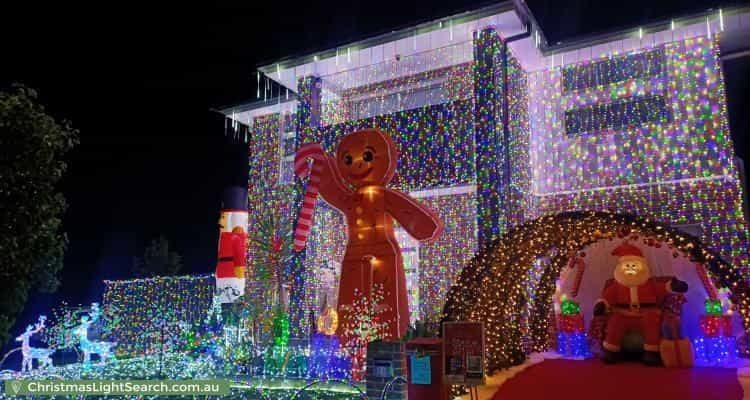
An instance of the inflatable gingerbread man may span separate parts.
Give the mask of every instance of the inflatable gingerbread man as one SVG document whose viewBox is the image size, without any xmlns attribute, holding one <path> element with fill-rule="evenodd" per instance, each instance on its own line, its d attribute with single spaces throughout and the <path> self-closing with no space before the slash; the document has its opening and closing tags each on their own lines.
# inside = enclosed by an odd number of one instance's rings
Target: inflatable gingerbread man
<svg viewBox="0 0 750 400">
<path fill-rule="evenodd" d="M 342 329 L 351 324 L 355 317 L 352 307 L 358 296 L 369 295 L 375 285 L 382 287 L 384 294 L 383 303 L 379 304 L 381 321 L 385 326 L 384 339 L 397 339 L 405 334 L 409 324 L 409 310 L 405 274 L 400 250 L 394 235 L 393 224 L 394 219 L 413 237 L 421 241 L 435 239 L 442 231 L 443 225 L 440 219 L 429 209 L 402 192 L 386 187 L 394 175 L 397 163 L 397 151 L 394 143 L 388 135 L 376 129 L 367 129 L 347 134 L 338 145 L 335 158 L 325 153 L 319 144 L 308 144 L 300 147 L 295 158 L 295 173 L 301 177 L 311 174 L 295 232 L 295 250 L 299 251 L 304 247 L 312 222 L 315 200 L 319 192 L 326 202 L 344 214 L 348 228 L 348 241 L 342 265 L 338 295 L 339 335 L 343 334 Z"/>
<path fill-rule="evenodd" d="M 597 301 L 594 308 L 594 315 L 602 315 L 607 311 L 611 312 L 607 323 L 605 339 L 603 343 L 603 360 L 608 363 L 615 362 L 616 354 L 620 351 L 622 339 L 627 331 L 639 332 L 643 337 L 644 346 L 643 362 L 653 366 L 659 364 L 659 347 L 661 336 L 661 305 L 667 293 L 676 292 L 684 293 L 689 288 L 686 283 L 675 278 L 665 281 L 652 278 L 648 265 L 640 249 L 626 242 L 613 250 L 612 255 L 619 257 L 614 272 L 614 281 L 604 288 L 602 298 Z"/>
</svg>

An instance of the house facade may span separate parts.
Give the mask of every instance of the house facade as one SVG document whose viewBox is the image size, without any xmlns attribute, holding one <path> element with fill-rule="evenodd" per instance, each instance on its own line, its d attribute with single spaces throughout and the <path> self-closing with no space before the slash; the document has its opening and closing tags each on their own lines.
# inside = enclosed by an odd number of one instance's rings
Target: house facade
<svg viewBox="0 0 750 400">
<path fill-rule="evenodd" d="M 436 321 L 440 317 L 446 292 L 478 248 L 492 242 L 513 226 L 545 215 L 577 210 L 605 210 L 642 216 L 676 226 L 700 238 L 729 263 L 748 268 L 748 236 L 742 180 L 728 125 L 720 52 L 723 37 L 750 28 L 750 9 L 721 10 L 551 46 L 523 2 L 507 2 L 306 56 L 287 59 L 261 67 L 258 82 L 274 82 L 257 95 L 259 101 L 223 109 L 233 128 L 249 136 L 249 232 L 263 218 L 278 221 L 279 230 L 292 231 L 304 183 L 293 175 L 292 160 L 297 146 L 315 141 L 332 153 L 340 137 L 359 128 L 376 127 L 391 135 L 400 151 L 397 172 L 392 185 L 432 207 L 444 220 L 445 232 L 434 242 L 420 244 L 396 228 L 406 267 L 412 320 Z M 289 270 L 289 286 L 300 307 L 296 324 L 306 330 L 306 313 L 318 311 L 325 303 L 335 304 L 337 277 L 346 241 L 343 216 L 320 201 L 307 249 Z M 262 283 L 248 279 L 249 292 Z M 252 242 L 249 249 L 250 270 L 254 262 Z"/>
</svg>

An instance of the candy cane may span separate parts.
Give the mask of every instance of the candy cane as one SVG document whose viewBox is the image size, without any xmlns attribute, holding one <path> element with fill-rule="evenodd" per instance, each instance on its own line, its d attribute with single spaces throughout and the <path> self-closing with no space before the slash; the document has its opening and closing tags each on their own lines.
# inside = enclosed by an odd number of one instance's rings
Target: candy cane
<svg viewBox="0 0 750 400">
<path fill-rule="evenodd" d="M 580 287 L 583 275 L 585 269 L 585 265 L 584 261 L 577 257 L 575 262 L 577 270 L 576 271 L 576 275 L 573 287 L 571 293 L 572 297 L 577 297 L 578 292 Z"/>
<path fill-rule="evenodd" d="M 704 265 L 700 263 L 696 263 L 695 265 L 697 273 L 701 281 L 711 300 L 716 300 L 718 296 L 716 290 L 716 289 L 708 277 L 707 272 Z"/>
<path fill-rule="evenodd" d="M 308 144 L 300 147 L 295 156 L 294 165 L 295 174 L 300 178 L 304 178 L 309 174 L 310 176 L 299 213 L 297 223 L 294 239 L 294 250 L 298 252 L 304 250 L 312 225 L 315 205 L 319 194 L 319 186 L 323 169 L 323 163 L 327 157 L 318 144 Z M 308 162 L 308 158 L 313 160 L 312 168 Z"/>
</svg>

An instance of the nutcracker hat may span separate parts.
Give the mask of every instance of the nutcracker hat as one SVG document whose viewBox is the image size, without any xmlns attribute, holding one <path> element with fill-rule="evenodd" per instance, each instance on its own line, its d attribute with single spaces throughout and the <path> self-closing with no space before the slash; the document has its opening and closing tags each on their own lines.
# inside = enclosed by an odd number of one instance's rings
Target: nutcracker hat
<svg viewBox="0 0 750 400">
<path fill-rule="evenodd" d="M 247 188 L 236 186 L 224 189 L 222 207 L 219 225 L 221 232 L 233 232 L 234 228 L 241 227 L 243 232 L 246 232 L 248 223 L 247 199 Z"/>
<path fill-rule="evenodd" d="M 627 242 L 625 242 L 613 250 L 611 254 L 617 257 L 622 261 L 631 260 L 636 260 L 640 261 L 644 264 L 647 262 L 641 250 Z"/>
<path fill-rule="evenodd" d="M 247 209 L 248 195 L 247 188 L 239 186 L 233 186 L 225 189 L 223 194 L 222 209 L 225 211 L 246 211 Z"/>
</svg>

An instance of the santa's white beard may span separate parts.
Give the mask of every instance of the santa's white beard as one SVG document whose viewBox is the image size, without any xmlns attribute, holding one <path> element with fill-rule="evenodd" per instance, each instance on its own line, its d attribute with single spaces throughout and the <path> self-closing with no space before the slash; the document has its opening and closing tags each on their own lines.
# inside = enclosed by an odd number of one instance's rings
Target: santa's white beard
<svg viewBox="0 0 750 400">
<path fill-rule="evenodd" d="M 647 270 L 643 270 L 638 273 L 634 275 L 630 275 L 626 274 L 622 268 L 617 267 L 614 273 L 614 277 L 617 282 L 627 287 L 636 287 L 641 285 L 648 281 L 650 274 Z"/>
</svg>

